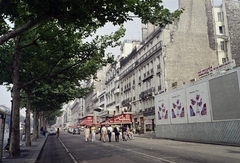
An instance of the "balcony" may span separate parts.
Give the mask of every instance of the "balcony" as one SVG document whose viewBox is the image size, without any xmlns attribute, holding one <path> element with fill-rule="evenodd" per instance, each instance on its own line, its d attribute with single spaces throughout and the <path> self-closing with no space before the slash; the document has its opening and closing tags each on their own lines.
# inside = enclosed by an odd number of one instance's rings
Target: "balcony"
<svg viewBox="0 0 240 163">
<path fill-rule="evenodd" d="M 114 90 L 114 94 L 116 94 L 120 93 L 120 89 L 118 88 Z"/>
<path fill-rule="evenodd" d="M 151 70 L 147 71 L 148 72 L 144 74 L 144 77 L 143 82 L 144 82 L 152 78 L 153 78 L 154 74 L 154 72 L 152 68 Z"/>
<path fill-rule="evenodd" d="M 149 89 L 142 92 L 141 91 L 140 98 L 145 99 L 143 98 L 153 97 L 155 94 L 155 87 L 153 87 Z"/>
<path fill-rule="evenodd" d="M 122 101 L 122 106 L 124 106 L 128 104 L 132 101 L 132 98 L 129 98 Z"/>
</svg>

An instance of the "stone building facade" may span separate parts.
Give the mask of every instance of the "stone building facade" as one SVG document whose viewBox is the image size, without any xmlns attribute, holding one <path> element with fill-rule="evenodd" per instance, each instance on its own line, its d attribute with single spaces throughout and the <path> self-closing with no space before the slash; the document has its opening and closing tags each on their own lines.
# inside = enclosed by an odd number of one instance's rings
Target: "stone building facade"
<svg viewBox="0 0 240 163">
<path fill-rule="evenodd" d="M 223 8 L 225 9 L 226 15 L 226 19 L 228 28 L 228 32 L 229 36 L 231 57 L 233 59 L 235 59 L 236 65 L 238 68 L 240 65 L 240 31 L 240 1 L 228 0 L 224 0 L 223 3 Z"/>
<path fill-rule="evenodd" d="M 151 131 L 155 130 L 155 109 L 154 96 L 158 94 L 178 88 L 198 79 L 198 72 L 210 66 L 216 66 L 223 63 L 225 58 L 236 60 L 237 65 L 240 65 L 239 49 L 240 51 L 239 34 L 239 2 L 235 2 L 228 0 L 220 7 L 225 7 L 224 21 L 220 22 L 220 25 L 216 27 L 216 19 L 215 11 L 210 0 L 179 0 L 179 5 L 185 9 L 183 13 L 178 20 L 172 24 L 167 26 L 163 29 L 157 27 L 149 24 L 142 31 L 143 39 L 140 44 L 136 44 L 136 41 L 126 41 L 121 48 L 122 54 L 118 59 L 119 63 L 111 66 L 101 72 L 99 78 L 101 82 L 96 83 L 90 80 L 88 84 L 94 84 L 96 88 L 85 97 L 85 115 L 93 113 L 95 109 L 99 107 L 102 109 L 98 115 L 103 119 L 124 112 L 130 112 L 133 117 L 133 127 L 141 126 L 142 132 Z M 225 25 L 228 24 L 227 32 L 229 33 L 229 47 L 230 53 L 223 53 L 218 51 L 219 41 L 225 41 L 225 35 L 216 34 L 220 26 Z"/>
</svg>

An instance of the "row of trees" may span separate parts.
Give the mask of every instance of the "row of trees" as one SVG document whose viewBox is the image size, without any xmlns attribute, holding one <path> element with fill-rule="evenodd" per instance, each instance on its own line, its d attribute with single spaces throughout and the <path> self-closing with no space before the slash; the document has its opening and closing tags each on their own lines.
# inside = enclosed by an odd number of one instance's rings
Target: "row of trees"
<svg viewBox="0 0 240 163">
<path fill-rule="evenodd" d="M 106 65 L 114 63 L 114 56 L 105 54 L 106 47 L 114 47 L 120 44 L 119 39 L 124 36 L 125 30 L 121 25 L 125 22 L 132 19 L 129 13 L 133 13 L 141 18 L 143 23 L 150 22 L 163 27 L 179 16 L 182 10 L 178 10 L 172 13 L 167 9 L 162 6 L 162 0 L 124 0 L 120 1 L 110 0 L 101 1 L 97 0 L 78 1 L 72 0 L 48 0 L 44 1 L 36 0 L 0 0 L 0 83 L 4 83 L 8 85 L 12 84 L 13 98 L 12 121 L 12 132 L 10 144 L 10 158 L 17 157 L 20 155 L 19 116 L 19 109 L 24 106 L 26 109 L 26 145 L 31 147 L 30 130 L 30 113 L 34 113 L 34 123 L 33 140 L 37 140 L 38 130 L 38 118 L 52 120 L 57 116 L 61 115 L 60 111 L 63 104 L 75 98 L 81 98 L 94 87 L 86 88 L 81 85 L 81 81 L 85 81 L 93 77 L 99 68 Z M 95 33 L 97 29 L 104 26 L 108 21 L 116 25 L 120 25 L 119 30 L 114 33 L 104 36 L 97 36 L 90 42 L 83 41 Z"/>
</svg>

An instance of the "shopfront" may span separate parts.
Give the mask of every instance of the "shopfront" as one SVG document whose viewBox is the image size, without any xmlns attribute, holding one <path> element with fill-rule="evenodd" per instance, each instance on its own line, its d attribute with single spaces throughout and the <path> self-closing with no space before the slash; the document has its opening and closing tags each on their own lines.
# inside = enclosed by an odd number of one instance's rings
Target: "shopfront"
<svg viewBox="0 0 240 163">
<path fill-rule="evenodd" d="M 93 116 L 87 116 L 81 119 L 79 124 L 77 125 L 80 126 L 92 126 L 93 124 Z"/>
<path fill-rule="evenodd" d="M 131 126 L 132 124 L 132 114 L 124 113 L 125 114 L 116 115 L 110 118 L 104 122 L 100 123 L 102 124 L 117 125 L 122 125 L 127 124 Z"/>
</svg>

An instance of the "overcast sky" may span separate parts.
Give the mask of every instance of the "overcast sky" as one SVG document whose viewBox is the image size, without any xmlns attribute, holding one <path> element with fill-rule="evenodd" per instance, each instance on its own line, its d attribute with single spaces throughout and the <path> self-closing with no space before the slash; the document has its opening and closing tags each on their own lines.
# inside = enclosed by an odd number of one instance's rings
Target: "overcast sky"
<svg viewBox="0 0 240 163">
<path fill-rule="evenodd" d="M 121 39 L 122 41 L 127 39 L 128 40 L 141 40 L 141 30 L 142 26 L 141 22 L 139 18 L 134 18 L 134 21 L 125 23 L 124 26 L 127 29 L 125 37 Z M 5 87 L 4 86 L 0 86 L 0 105 L 4 105 L 10 108 L 11 104 L 10 99 L 11 101 L 11 97 L 10 92 L 7 92 Z M 109 34 L 115 31 L 116 31 L 117 27 L 112 26 L 111 24 L 107 24 L 105 27 L 98 30 L 98 34 L 100 35 Z M 164 6 L 172 11 L 178 9 L 178 0 L 163 0 L 164 4 Z M 120 54 L 120 47 L 119 47 L 112 49 L 108 49 L 107 52 L 112 53 L 116 56 Z M 221 4 L 221 0 L 214 0 L 214 4 L 217 5 Z"/>
</svg>

